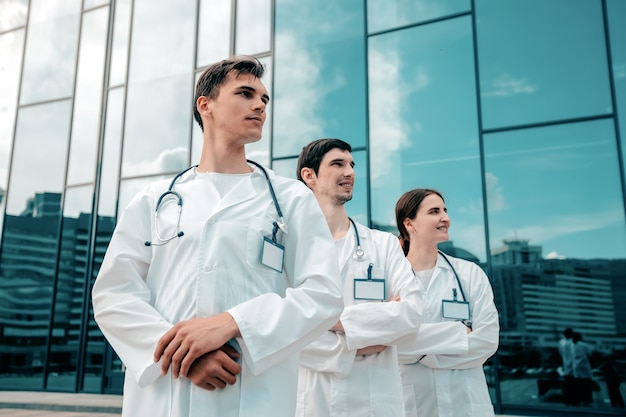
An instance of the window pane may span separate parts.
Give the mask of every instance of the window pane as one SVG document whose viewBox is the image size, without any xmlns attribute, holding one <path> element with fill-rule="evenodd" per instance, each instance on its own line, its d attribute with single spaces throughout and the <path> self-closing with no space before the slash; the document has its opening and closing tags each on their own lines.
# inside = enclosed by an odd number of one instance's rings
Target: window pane
<svg viewBox="0 0 626 417">
<path fill-rule="evenodd" d="M 91 228 L 93 189 L 92 185 L 67 189 L 64 201 L 64 210 L 58 270 L 56 275 L 55 298 L 53 309 L 50 349 L 47 372 L 47 388 L 52 390 L 71 391 L 75 389 L 78 361 L 81 350 L 80 341 L 84 303 L 87 299 L 86 275 L 88 268 L 88 257 L 89 239 Z"/>
<path fill-rule="evenodd" d="M 0 32 L 2 32 L 25 25 L 28 11 L 28 0 L 12 0 L 6 1 L 0 1 Z"/>
<path fill-rule="evenodd" d="M 454 1 L 442 0 L 367 0 L 368 32 L 372 33 L 438 18 L 449 15 L 470 10 L 470 2 L 467 0 L 458 0 Z"/>
<path fill-rule="evenodd" d="M 193 76 L 194 20 L 195 2 L 191 0 L 180 2 L 166 2 L 157 7 L 147 0 L 136 0 L 133 14 L 132 51 L 129 74 L 126 120 L 123 149 L 122 175 L 127 176 L 148 174 L 179 170 L 188 165 L 190 140 L 190 122 L 192 115 L 192 84 Z M 153 27 L 160 27 L 157 32 Z"/>
<path fill-rule="evenodd" d="M 123 87 L 109 91 L 106 120 L 104 144 L 103 143 L 101 178 L 99 194 L 98 209 L 99 215 L 104 216 L 115 217 L 116 213 L 117 194 L 118 192 L 119 168 L 121 156 L 121 147 L 122 129 L 124 90 Z"/>
<path fill-rule="evenodd" d="M 21 96 L 20 100 L 21 104 L 54 99 L 71 96 L 73 91 L 75 62 L 78 40 L 80 9 L 81 4 L 80 0 L 32 0 L 28 30 L 23 72 Z"/>
<path fill-rule="evenodd" d="M 40 193 L 61 193 L 63 189 L 63 183 L 65 170 L 69 130 L 69 114 L 71 110 L 71 104 L 69 100 L 27 107 L 20 109 L 17 122 L 12 168 L 7 200 L 7 213 L 14 215 L 44 210 L 43 215 L 47 215 L 45 206 L 39 207 L 34 204 L 33 198 Z"/>
<path fill-rule="evenodd" d="M 622 305 L 624 260 L 626 251 L 626 229 L 612 120 L 605 120 L 485 135 L 485 157 L 490 236 L 493 268 L 492 278 L 502 326 L 500 347 L 503 403 L 537 404 L 549 400 L 548 389 L 558 388 L 560 357 L 557 352 L 557 343 L 564 328 L 573 327 L 597 351 L 610 352 L 623 345 L 623 339 L 618 336 L 617 317 Z M 593 407 L 606 407 L 610 403 L 606 392 L 603 388 L 593 392 Z M 605 387 L 600 375 L 594 375 L 595 384 Z M 551 400 L 562 402 L 562 397 Z"/>
<path fill-rule="evenodd" d="M 114 85 L 125 84 L 127 70 L 129 33 L 130 29 L 131 0 L 117 0 L 115 4 L 115 12 L 111 58 L 109 84 Z"/>
<path fill-rule="evenodd" d="M 226 58 L 230 55 L 231 29 L 231 16 L 232 12 L 231 8 L 232 0 L 200 0 L 199 11 L 198 40 L 197 44 L 198 46 L 196 67 L 203 67 Z"/>
<path fill-rule="evenodd" d="M 474 257 L 486 261 L 479 150 L 471 22 L 470 17 L 461 17 L 373 37 L 369 41 L 370 145 L 370 166 L 372 225 L 396 233 L 395 216 L 395 203 L 404 192 L 414 188 L 436 188 L 444 194 L 453 226 L 450 230 L 450 238 L 456 248 L 461 248 L 472 253 Z"/>
<path fill-rule="evenodd" d="M 89 9 L 98 6 L 99 6 L 110 3 L 109 2 L 109 0 L 84 0 L 84 9 Z"/>
<path fill-rule="evenodd" d="M 82 34 L 77 75 L 72 132 L 67 181 L 68 185 L 94 181 L 96 159 L 99 139 L 103 81 L 107 25 L 108 21 L 108 6 L 84 14 Z"/>
<path fill-rule="evenodd" d="M 21 64 L 21 60 L 24 37 L 24 30 L 18 30 L 0 35 L 0 86 L 0 234 L 1 236 L 4 213 L 6 188 L 8 184 L 8 172 L 12 146 L 13 142 L 13 135 Z"/>
<path fill-rule="evenodd" d="M 626 21 L 626 2 L 621 0 L 609 0 L 607 3 L 609 23 L 609 31 L 611 42 L 611 49 L 613 68 L 613 75 L 617 105 L 619 126 L 623 158 L 626 154 L 626 25 L 622 24 Z M 626 159 L 624 159 L 624 170 L 626 173 Z"/>
<path fill-rule="evenodd" d="M 273 157 L 297 156 L 305 144 L 314 139 L 322 137 L 338 137 L 357 147 L 365 146 L 366 134 L 364 23 L 363 1 L 347 0 L 339 2 L 320 2 L 312 0 L 294 1 L 276 0 L 276 28 L 274 58 Z M 329 24 L 330 16 L 334 22 Z"/>
<path fill-rule="evenodd" d="M 271 0 L 237 0 L 236 17 L 236 33 L 235 37 L 236 43 L 235 54 L 251 55 L 270 51 L 271 4 Z"/>
<path fill-rule="evenodd" d="M 541 0 L 512 0 L 504 2 L 496 0 L 479 0 L 476 5 L 478 48 L 479 56 L 483 128 L 492 128 L 612 113 L 604 35 L 601 1 Z"/>
<path fill-rule="evenodd" d="M 43 385 L 43 369 L 46 362 L 46 350 L 57 255 L 61 213 L 61 193 L 63 186 L 69 127 L 70 101 L 64 101 L 23 108 L 19 111 L 18 117 L 10 183 L 8 188 L 7 215 L 5 219 L 0 264 L 0 326 L 3 330 L 3 340 L 0 347 L 4 375 L 0 382 L 0 388 L 10 388 L 26 386 L 30 389 L 41 389 Z"/>
</svg>

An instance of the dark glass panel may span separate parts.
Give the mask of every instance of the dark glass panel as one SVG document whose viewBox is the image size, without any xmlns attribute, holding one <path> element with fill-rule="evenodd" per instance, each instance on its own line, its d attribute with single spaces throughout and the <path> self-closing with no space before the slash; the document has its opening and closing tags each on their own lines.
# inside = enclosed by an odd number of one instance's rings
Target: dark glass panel
<svg viewBox="0 0 626 417">
<path fill-rule="evenodd" d="M 450 239 L 457 251 L 466 253 L 465 258 L 486 261 L 477 117 L 471 23 L 470 17 L 461 17 L 454 19 L 372 37 L 369 42 L 370 175 L 372 226 L 398 234 L 395 222 L 395 203 L 404 192 L 414 188 L 436 188 L 444 194 L 451 219 Z"/>
<path fill-rule="evenodd" d="M 271 12 L 272 0 L 237 0 L 236 19 L 235 54 L 250 55 L 262 53 L 270 51 L 271 27 Z"/>
<path fill-rule="evenodd" d="M 592 378 L 597 389 L 593 393 L 593 407 L 605 408 L 610 403 L 600 366 L 610 352 L 623 350 L 625 327 L 620 319 L 625 313 L 622 301 L 626 247 L 626 229 L 613 122 L 604 120 L 490 134 L 485 136 L 485 161 L 493 285 L 501 319 L 500 370 L 502 399 L 504 403 L 544 405 L 551 402 L 561 403 L 562 369 L 557 344 L 565 327 L 573 327 L 590 346 L 595 369 Z"/>
<path fill-rule="evenodd" d="M 347 0 L 339 2 L 320 2 L 313 0 L 294 1 L 277 0 L 275 11 L 274 77 L 273 157 L 297 156 L 305 144 L 318 137 L 339 137 L 357 147 L 366 146 L 366 97 L 364 19 L 363 1 L 357 0 Z"/>
<path fill-rule="evenodd" d="M 66 183 L 70 185 L 90 182 L 94 180 L 100 130 L 100 123 L 105 54 L 108 17 L 108 7 L 103 7 L 84 14 L 81 37 L 74 104 L 74 110 L 67 178 Z"/>
<path fill-rule="evenodd" d="M 226 58 L 230 55 L 231 35 L 231 28 L 232 0 L 200 0 L 197 50 L 197 58 L 196 67 L 203 67 Z"/>
<path fill-rule="evenodd" d="M 86 293 L 91 287 L 86 287 L 89 257 L 89 250 L 92 216 L 93 186 L 88 186 L 67 189 L 65 194 L 58 268 L 55 285 L 50 347 L 47 366 L 47 389 L 63 391 L 74 391 L 76 387 L 77 368 L 81 349 L 80 341 L 81 337 L 83 313 L 87 313 L 84 304 L 86 300 Z"/>
<path fill-rule="evenodd" d="M 21 389 L 41 389 L 43 385 L 43 372 L 46 361 L 46 352 L 54 279 L 56 270 L 61 211 L 61 199 L 68 142 L 70 101 L 63 101 L 23 108 L 19 111 L 16 130 L 11 177 L 7 199 L 7 215 L 5 219 L 0 260 L 0 326 L 2 333 L 0 344 L 1 369 L 0 388 Z"/>
<path fill-rule="evenodd" d="M 449 15 L 470 10 L 471 6 L 469 0 L 458 0 L 454 1 L 442 0 L 367 0 L 368 32 L 372 33 L 439 18 Z"/>
<path fill-rule="evenodd" d="M 54 2 L 47 0 L 31 0 L 31 5 L 24 62 L 20 100 L 21 104 L 55 99 L 72 96 L 73 90 L 79 27 L 81 0 L 61 0 Z"/>
<path fill-rule="evenodd" d="M 617 115 L 619 124 L 624 170 L 626 173 L 626 140 L 626 24 L 626 2 L 622 0 L 607 0 L 607 6 L 609 25 L 609 31 L 611 47 L 612 63 L 613 65 L 612 72 L 615 88 L 615 92 L 617 104 Z"/>
<path fill-rule="evenodd" d="M 493 128 L 612 113 L 601 1 L 539 0 L 478 0 L 476 4 L 476 12 L 483 128 Z"/>
</svg>

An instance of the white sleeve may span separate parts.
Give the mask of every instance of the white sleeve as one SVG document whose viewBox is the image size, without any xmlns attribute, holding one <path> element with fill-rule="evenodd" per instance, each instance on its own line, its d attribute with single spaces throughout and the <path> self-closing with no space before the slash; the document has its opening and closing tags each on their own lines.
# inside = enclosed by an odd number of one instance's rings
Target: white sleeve
<svg viewBox="0 0 626 417">
<path fill-rule="evenodd" d="M 422 302 L 421 295 L 414 278 L 410 264 L 405 258 L 400 245 L 394 235 L 388 234 L 385 244 L 385 274 L 387 279 L 391 281 L 391 290 L 390 299 L 399 295 L 400 301 L 373 302 L 353 305 L 345 308 L 341 316 L 341 320 L 349 349 L 355 349 L 376 345 L 395 345 L 406 338 L 417 333 L 421 320 Z"/>
<path fill-rule="evenodd" d="M 153 356 L 156 345 L 161 336 L 172 327 L 151 304 L 152 293 L 145 282 L 150 263 L 151 249 L 143 244 L 146 236 L 151 236 L 151 226 L 150 221 L 154 208 L 147 192 L 137 194 L 122 214 L 114 232 L 92 290 L 94 317 L 104 335 L 127 368 L 134 376 L 140 386 L 150 385 L 160 374 L 160 365 L 153 362 Z"/>
<path fill-rule="evenodd" d="M 487 276 L 477 265 L 467 262 L 462 269 L 457 268 L 462 281 L 467 289 L 465 290 L 471 305 L 472 319 L 472 331 L 468 336 L 469 348 L 466 354 L 428 354 L 419 362 L 431 368 L 450 369 L 467 369 L 481 366 L 496 352 L 499 342 L 499 317 L 493 299 L 493 292 Z M 462 278 L 469 275 L 469 280 Z"/>
<path fill-rule="evenodd" d="M 284 261 L 286 274 L 292 281 L 292 288 L 288 288 L 284 297 L 274 293 L 263 294 L 240 304 L 228 310 L 238 324 L 242 336 L 237 339 L 243 353 L 247 357 L 252 372 L 256 375 L 273 366 L 299 351 L 333 326 L 338 320 L 343 307 L 343 300 L 341 290 L 339 286 L 340 276 L 336 250 L 325 219 L 318 204 L 310 190 L 292 199 L 294 203 L 289 209 L 290 217 L 286 219 L 288 232 L 285 236 L 285 257 Z"/>
</svg>

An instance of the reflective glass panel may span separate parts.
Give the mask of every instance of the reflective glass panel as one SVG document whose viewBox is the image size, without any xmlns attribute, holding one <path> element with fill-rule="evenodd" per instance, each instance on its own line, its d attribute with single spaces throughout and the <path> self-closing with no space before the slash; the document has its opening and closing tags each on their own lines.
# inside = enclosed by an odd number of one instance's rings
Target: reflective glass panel
<svg viewBox="0 0 626 417">
<path fill-rule="evenodd" d="M 28 11 L 28 0 L 2 0 L 0 3 L 0 32 L 2 32 L 25 25 Z"/>
<path fill-rule="evenodd" d="M 623 24 L 626 22 L 626 2 L 621 0 L 608 0 L 607 5 L 609 24 L 609 29 L 613 69 L 613 76 L 617 106 L 617 115 L 619 124 L 622 149 L 622 157 L 626 156 L 626 25 Z M 624 159 L 624 172 L 626 172 L 626 159 Z"/>
<path fill-rule="evenodd" d="M 488 129 L 510 125 L 517 125 L 611 113 L 612 109 L 609 83 L 601 1 L 589 1 L 552 0 L 548 2 L 541 0 L 478 0 L 476 4 L 477 30 L 483 127 Z"/>
<path fill-rule="evenodd" d="M 90 287 L 86 287 L 89 256 L 89 247 L 92 213 L 93 188 L 91 185 L 67 189 L 64 201 L 63 218 L 58 269 L 56 276 L 50 347 L 47 366 L 47 388 L 52 390 L 67 391 L 75 391 L 77 368 L 81 347 L 80 343 L 84 310 L 84 305 L 88 298 L 86 292 Z"/>
<path fill-rule="evenodd" d="M 61 202 L 69 128 L 69 117 L 71 104 L 69 100 L 24 108 L 19 111 L 16 129 L 11 176 L 7 199 L 7 214 L 5 218 L 0 261 L 0 327 L 3 331 L 0 353 L 3 378 L 0 378 L 0 388 L 11 388 L 42 389 L 44 368 L 56 264 L 61 212 Z"/>
<path fill-rule="evenodd" d="M 83 27 L 81 37 L 74 104 L 74 111 L 71 138 L 67 180 L 68 185 L 90 182 L 94 181 L 96 159 L 99 141 L 102 95 L 105 53 L 108 17 L 108 6 L 85 13 L 83 17 Z"/>
<path fill-rule="evenodd" d="M 597 389 L 593 389 L 591 407 L 604 408 L 611 406 L 601 364 L 610 359 L 610 353 L 625 346 L 618 330 L 618 317 L 624 313 L 622 296 L 626 247 L 626 228 L 614 131 L 612 119 L 598 121 L 560 125 L 485 135 L 484 140 L 486 181 L 492 268 L 491 277 L 501 320 L 500 363 L 502 403 L 538 404 L 562 403 L 563 369 L 557 345 L 565 327 L 574 327 L 593 353 L 594 372 L 590 377 Z"/>
<path fill-rule="evenodd" d="M 348 215 L 362 224 L 368 226 L 367 205 L 367 176 L 366 151 L 357 151 L 353 153 L 355 165 L 355 172 L 356 178 L 352 200 L 345 204 Z M 272 168 L 276 174 L 290 178 L 296 178 L 297 160 L 298 157 L 274 161 Z"/>
<path fill-rule="evenodd" d="M 471 6 L 469 0 L 458 0 L 454 1 L 442 0 L 367 0 L 368 33 L 372 33 L 439 18 L 449 15 L 470 10 Z"/>
<path fill-rule="evenodd" d="M 339 2 L 320 2 L 313 0 L 298 1 L 276 0 L 275 16 L 273 111 L 273 157 L 297 156 L 305 144 L 314 139 L 322 137 L 338 137 L 357 147 L 365 146 L 366 141 L 365 64 L 364 15 L 363 2 L 358 0 L 346 0 Z"/>
<path fill-rule="evenodd" d="M 7 197 L 7 213 L 13 215 L 29 214 L 35 211 L 42 215 L 47 216 L 46 207 L 37 207 L 33 199 L 40 193 L 62 193 L 68 143 L 71 101 L 62 101 L 26 107 L 19 110 L 16 129 L 11 177 Z"/>
<path fill-rule="evenodd" d="M 117 0 L 115 4 L 115 10 L 113 36 L 110 67 L 109 84 L 113 86 L 125 83 L 127 70 L 128 54 L 128 47 L 130 27 L 131 0 Z"/>
<path fill-rule="evenodd" d="M 24 39 L 24 30 L 17 30 L 0 35 L 0 80 L 0 233 L 1 235 L 4 213 L 6 188 L 8 184 L 8 172 L 13 140 L 13 132 L 17 102 L 22 51 Z"/>
<path fill-rule="evenodd" d="M 395 222 L 395 203 L 404 192 L 414 188 L 436 188 L 444 194 L 451 219 L 450 239 L 456 248 L 468 251 L 476 258 L 486 261 L 475 85 L 471 22 L 471 17 L 466 16 L 441 22 L 371 37 L 369 43 L 369 57 L 370 167 L 372 226 L 397 233 Z"/>
<path fill-rule="evenodd" d="M 189 0 L 178 2 L 165 2 L 154 8 L 152 2 L 145 0 L 136 0 L 133 12 L 133 27 L 131 43 L 132 56 L 130 62 L 123 150 L 122 176 L 129 176 L 176 171 L 188 165 L 190 141 L 190 122 L 192 115 L 195 1 Z M 159 27 L 158 32 L 153 29 Z"/>
<path fill-rule="evenodd" d="M 81 0 L 32 0 L 31 5 L 26 48 L 24 62 L 20 103 L 23 104 L 72 96 L 73 91 L 75 63 L 77 49 Z"/>
<path fill-rule="evenodd" d="M 232 0 L 200 0 L 197 51 L 197 58 L 196 67 L 203 67 L 226 58 L 230 55 L 231 35 L 231 28 Z"/>
<path fill-rule="evenodd" d="M 266 52 L 270 50 L 271 29 L 271 0 L 237 0 L 236 19 L 235 54 L 250 55 Z"/>
<path fill-rule="evenodd" d="M 98 207 L 99 216 L 106 216 L 114 218 L 116 214 L 116 210 L 119 174 L 119 168 L 121 153 L 124 88 L 110 89 L 108 98 L 104 141 L 102 155 L 102 163 L 99 196 Z"/>
</svg>

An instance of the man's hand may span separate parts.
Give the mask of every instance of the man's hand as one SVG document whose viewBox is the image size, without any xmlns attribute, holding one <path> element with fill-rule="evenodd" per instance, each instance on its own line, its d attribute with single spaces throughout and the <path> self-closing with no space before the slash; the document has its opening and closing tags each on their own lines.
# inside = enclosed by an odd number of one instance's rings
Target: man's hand
<svg viewBox="0 0 626 417">
<path fill-rule="evenodd" d="M 357 356 L 366 356 L 382 352 L 382 351 L 387 347 L 383 345 L 372 345 L 374 346 L 370 346 L 358 349 L 356 353 Z"/>
<path fill-rule="evenodd" d="M 342 324 L 341 321 L 338 321 L 330 330 L 334 332 L 344 334 L 345 332 Z"/>
<path fill-rule="evenodd" d="M 161 360 L 161 374 L 166 375 L 171 363 L 172 369 L 172 375 L 176 378 L 180 376 L 186 377 L 193 362 L 204 354 L 219 349 L 234 337 L 240 336 L 239 328 L 231 315 L 226 312 L 211 317 L 203 318 L 196 318 L 184 321 L 178 323 L 162 336 L 157 345 L 154 354 L 154 362 Z"/>
<path fill-rule="evenodd" d="M 212 391 L 216 389 L 222 389 L 229 385 L 233 385 L 236 381 L 236 377 L 241 371 L 241 367 L 236 361 L 240 356 L 239 352 L 229 345 L 224 345 L 219 349 L 205 354 L 201 356 L 191 365 L 188 375 L 188 379 L 196 386 Z"/>
</svg>

